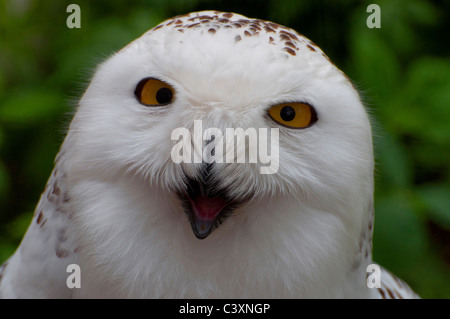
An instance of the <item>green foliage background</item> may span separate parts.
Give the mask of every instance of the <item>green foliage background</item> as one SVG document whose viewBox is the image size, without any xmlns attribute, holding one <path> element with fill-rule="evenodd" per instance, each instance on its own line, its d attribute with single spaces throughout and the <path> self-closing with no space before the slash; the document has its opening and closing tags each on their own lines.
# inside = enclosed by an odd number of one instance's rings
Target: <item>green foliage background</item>
<svg viewBox="0 0 450 319">
<path fill-rule="evenodd" d="M 376 1 L 225 0 L 125 1 L 99 0 L 95 1 L 1 0 L 0 5 L 0 264 L 12 254 L 22 238 L 53 165 L 53 161 L 80 96 L 88 83 L 96 64 L 166 18 L 191 11 L 209 9 L 237 12 L 252 17 L 271 20 L 295 29 L 317 43 L 338 66 L 355 82 L 372 116 L 377 166 L 376 173 L 374 259 L 407 281 L 424 298 L 450 298 L 450 88 L 449 1 L 392 0 Z M 381 8 L 381 29 L 370 29 L 366 27 L 367 5 L 376 2 Z M 66 8 L 71 2 L 81 6 L 81 29 L 68 29 Z"/>
</svg>

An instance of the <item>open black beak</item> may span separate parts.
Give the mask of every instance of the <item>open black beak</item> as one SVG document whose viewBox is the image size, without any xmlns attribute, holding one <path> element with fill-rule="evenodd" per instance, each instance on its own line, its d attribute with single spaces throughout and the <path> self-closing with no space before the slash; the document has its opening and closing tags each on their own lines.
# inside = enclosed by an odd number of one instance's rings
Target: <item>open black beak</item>
<svg viewBox="0 0 450 319">
<path fill-rule="evenodd" d="M 215 229 L 226 220 L 238 203 L 235 202 L 227 196 L 226 191 L 218 191 L 217 188 L 207 184 L 202 181 L 198 181 L 187 177 L 187 189 L 183 192 L 178 192 L 178 195 L 183 202 L 184 209 L 190 221 L 193 232 L 198 239 L 204 239 Z"/>
</svg>

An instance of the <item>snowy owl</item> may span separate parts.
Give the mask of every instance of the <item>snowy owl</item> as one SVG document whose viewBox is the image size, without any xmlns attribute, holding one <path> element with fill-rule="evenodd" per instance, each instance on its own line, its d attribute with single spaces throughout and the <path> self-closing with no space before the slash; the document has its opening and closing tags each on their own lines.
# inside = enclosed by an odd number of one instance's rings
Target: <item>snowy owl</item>
<svg viewBox="0 0 450 319">
<path fill-rule="evenodd" d="M 217 11 L 203 11 L 175 17 L 163 22 L 129 44 L 98 67 L 79 104 L 31 223 L 18 249 L 0 269 L 0 296 L 4 298 L 373 298 L 412 298 L 417 296 L 404 282 L 382 268 L 378 268 L 379 287 L 369 287 L 367 269 L 372 262 L 373 198 L 373 159 L 371 130 L 368 116 L 352 83 L 312 41 L 293 30 L 275 23 Z M 69 286 L 70 266 L 79 268 L 78 286 Z M 250 132 L 258 133 L 256 140 Z"/>
</svg>

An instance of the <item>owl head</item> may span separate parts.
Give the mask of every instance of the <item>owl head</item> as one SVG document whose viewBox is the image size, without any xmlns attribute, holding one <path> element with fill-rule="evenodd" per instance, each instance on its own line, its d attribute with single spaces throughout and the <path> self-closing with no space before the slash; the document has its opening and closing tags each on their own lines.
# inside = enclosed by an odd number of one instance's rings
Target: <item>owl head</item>
<svg viewBox="0 0 450 319">
<path fill-rule="evenodd" d="M 373 161 L 371 131 L 368 116 L 352 83 L 312 41 L 293 30 L 271 22 L 247 18 L 239 14 L 205 11 L 175 17 L 160 24 L 129 44 L 98 67 L 87 90 L 81 99 L 67 138 L 77 151 L 71 155 L 73 178 L 98 178 L 110 182 L 126 179 L 174 197 L 176 204 L 170 209 L 179 211 L 178 218 L 188 220 L 197 238 L 204 239 L 235 218 L 250 220 L 264 219 L 268 224 L 286 218 L 283 214 L 300 214 L 305 209 L 332 213 L 344 224 L 356 225 L 355 234 L 359 231 L 373 191 Z M 205 150 L 210 155 L 221 155 L 224 160 L 205 160 Z M 230 139 L 226 136 L 229 129 L 236 129 Z M 263 174 L 264 167 L 276 168 Z M 239 162 L 239 150 L 245 153 Z M 261 203 L 270 203 L 270 211 Z M 185 160 L 174 159 L 174 154 Z"/>
</svg>

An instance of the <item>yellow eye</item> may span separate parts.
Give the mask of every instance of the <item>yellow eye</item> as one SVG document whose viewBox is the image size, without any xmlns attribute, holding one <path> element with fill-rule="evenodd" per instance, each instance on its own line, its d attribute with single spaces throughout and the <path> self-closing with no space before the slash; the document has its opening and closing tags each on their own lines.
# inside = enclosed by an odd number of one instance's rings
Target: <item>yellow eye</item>
<svg viewBox="0 0 450 319">
<path fill-rule="evenodd" d="M 313 107 L 305 103 L 298 102 L 294 103 L 285 103 L 276 105 L 271 107 L 268 111 L 270 117 L 276 122 L 284 126 L 291 128 L 305 128 L 310 126 L 314 124 L 317 120 L 317 115 Z"/>
<path fill-rule="evenodd" d="M 172 87 L 168 84 L 164 82 L 154 78 L 145 78 L 138 83 L 135 90 L 135 95 L 139 102 L 145 105 L 152 106 L 157 106 L 166 105 L 172 102 L 174 98 L 174 91 Z"/>
</svg>

